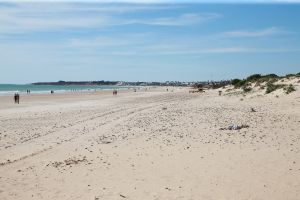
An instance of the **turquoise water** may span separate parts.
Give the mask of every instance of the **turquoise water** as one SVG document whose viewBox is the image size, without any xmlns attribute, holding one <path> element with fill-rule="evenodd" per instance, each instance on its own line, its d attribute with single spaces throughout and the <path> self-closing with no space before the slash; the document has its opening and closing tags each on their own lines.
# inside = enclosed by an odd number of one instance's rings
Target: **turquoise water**
<svg viewBox="0 0 300 200">
<path fill-rule="evenodd" d="M 126 89 L 129 87 L 119 86 L 103 86 L 105 85 L 97 86 L 80 86 L 72 85 L 66 86 L 46 85 L 30 85 L 32 84 L 25 85 L 5 84 L 0 84 L 0 96 L 12 95 L 13 94 L 17 92 L 23 94 L 21 93 L 26 93 L 27 90 L 30 90 L 32 94 L 37 94 L 50 93 L 51 90 L 55 91 L 55 93 L 58 93 L 71 92 L 75 90 L 78 91 L 86 91 L 105 90 L 122 89 Z"/>
</svg>

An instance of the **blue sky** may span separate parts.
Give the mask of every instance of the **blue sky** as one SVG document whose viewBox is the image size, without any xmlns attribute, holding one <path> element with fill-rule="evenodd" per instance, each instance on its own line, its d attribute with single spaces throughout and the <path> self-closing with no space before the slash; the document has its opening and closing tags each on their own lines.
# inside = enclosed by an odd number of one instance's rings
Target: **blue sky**
<svg viewBox="0 0 300 200">
<path fill-rule="evenodd" d="M 283 74 L 300 72 L 300 5 L 298 0 L 290 1 L 210 1 L 215 3 L 208 4 L 204 1 L 156 1 L 152 0 L 142 1 L 108 1 L 92 0 L 83 2 L 74 0 L 46 1 L 40 0 L 38 4 L 33 0 L 25 2 L 15 1 L 8 2 L 0 0 L 0 83 L 29 83 L 39 81 L 78 80 L 162 81 L 174 80 L 185 81 L 212 80 L 228 79 L 237 77 L 242 78 L 254 73 L 272 73 Z"/>
</svg>

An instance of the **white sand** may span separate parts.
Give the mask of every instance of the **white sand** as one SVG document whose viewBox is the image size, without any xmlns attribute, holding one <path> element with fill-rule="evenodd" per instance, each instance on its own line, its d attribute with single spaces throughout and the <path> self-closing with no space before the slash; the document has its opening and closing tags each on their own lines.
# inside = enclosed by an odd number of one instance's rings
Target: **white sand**
<svg viewBox="0 0 300 200">
<path fill-rule="evenodd" d="M 66 94 L 22 96 L 20 105 L 13 105 L 11 97 L 0 97 L 0 200 L 54 199 L 111 200 L 123 199 L 146 200 L 150 199 L 173 200 L 177 199 L 192 200 L 240 200 L 245 199 L 300 200 L 300 87 L 297 91 L 288 95 L 282 94 L 277 98 L 272 94 L 267 95 L 227 96 L 218 96 L 218 92 L 213 90 L 202 94 L 189 94 L 187 89 L 174 88 L 174 93 L 163 88 L 135 92 L 125 91 L 113 97 L 110 91 L 93 94 Z M 249 125 L 249 128 L 238 130 L 219 130 L 228 126 L 232 123 Z M 258 112 L 250 112 L 252 107 Z"/>
</svg>

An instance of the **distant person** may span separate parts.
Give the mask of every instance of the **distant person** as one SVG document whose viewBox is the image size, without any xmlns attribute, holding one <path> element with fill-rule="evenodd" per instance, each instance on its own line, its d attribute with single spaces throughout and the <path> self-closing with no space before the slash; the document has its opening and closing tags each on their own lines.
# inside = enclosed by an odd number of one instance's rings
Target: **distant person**
<svg viewBox="0 0 300 200">
<path fill-rule="evenodd" d="M 51 94 L 54 94 L 54 92 L 55 91 L 51 90 Z"/>
<path fill-rule="evenodd" d="M 17 94 L 15 92 L 14 97 L 14 102 L 16 105 L 17 101 Z"/>
<path fill-rule="evenodd" d="M 14 97 L 15 105 L 16 103 L 19 104 L 20 100 L 20 95 L 17 93 L 15 93 Z"/>
</svg>

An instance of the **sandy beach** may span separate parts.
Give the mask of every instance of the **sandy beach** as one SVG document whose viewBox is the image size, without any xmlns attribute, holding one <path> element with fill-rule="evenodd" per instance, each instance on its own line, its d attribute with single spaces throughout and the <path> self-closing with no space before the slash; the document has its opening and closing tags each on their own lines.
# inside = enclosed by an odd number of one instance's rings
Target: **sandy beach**
<svg viewBox="0 0 300 200">
<path fill-rule="evenodd" d="M 157 88 L 149 90 L 123 91 L 114 97 L 110 91 L 91 93 L 78 93 L 46 95 L 27 95 L 21 97 L 21 104 L 15 106 L 11 97 L 0 97 L 0 200 L 54 199 L 67 200 L 83 199 L 88 200 L 114 200 L 121 199 L 144 200 L 252 200 L 300 200 L 300 89 L 298 85 L 296 91 L 288 95 L 279 92 L 265 95 L 254 94 L 244 95 L 218 95 L 218 90 L 210 90 L 203 93 L 190 94 L 187 88 Z M 239 130 L 226 130 L 230 124 L 246 125 L 250 126 Z"/>
</svg>

